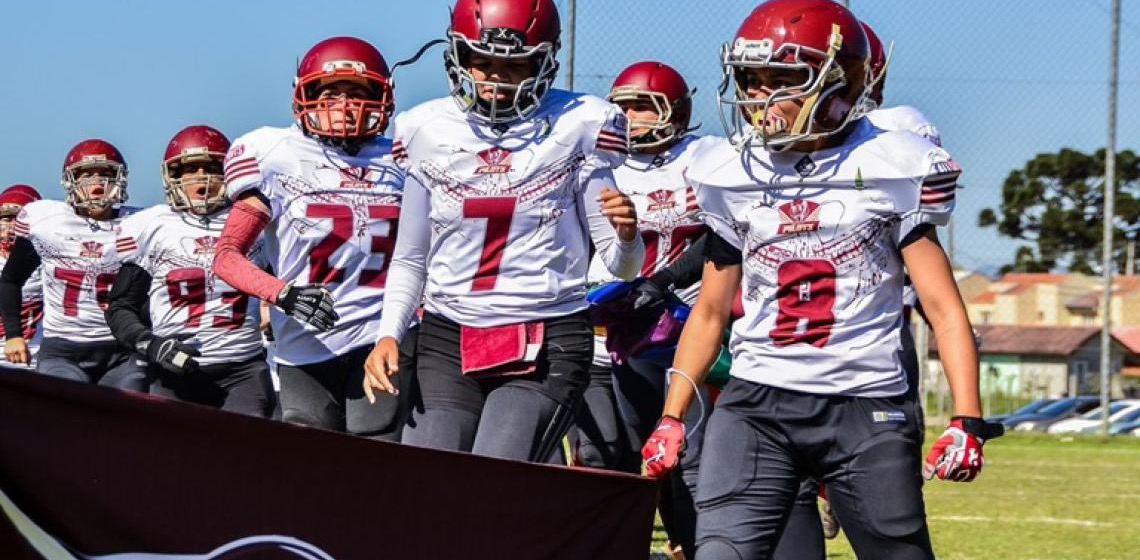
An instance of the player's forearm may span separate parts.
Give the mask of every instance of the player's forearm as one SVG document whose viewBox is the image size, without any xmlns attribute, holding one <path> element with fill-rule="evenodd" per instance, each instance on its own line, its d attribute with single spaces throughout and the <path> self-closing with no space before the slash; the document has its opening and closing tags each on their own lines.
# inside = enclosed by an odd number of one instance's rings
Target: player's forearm
<svg viewBox="0 0 1140 560">
<path fill-rule="evenodd" d="M 238 201 L 234 205 L 225 225 L 217 246 L 214 264 L 214 270 L 218 277 L 237 290 L 266 301 L 275 303 L 286 282 L 267 273 L 246 256 L 269 221 L 269 215 L 250 206 L 242 201 Z"/>
<path fill-rule="evenodd" d="M 936 342 L 953 398 L 955 415 L 982 417 L 979 384 L 979 373 L 977 348 L 968 319 L 964 311 L 960 313 L 936 314 L 930 312 Z"/>
<path fill-rule="evenodd" d="M 704 263 L 704 249 L 708 233 L 700 237 L 694 242 L 670 265 L 653 275 L 654 281 L 663 286 L 667 285 L 676 290 L 687 288 L 701 279 Z"/>
<path fill-rule="evenodd" d="M 698 303 L 687 321 L 679 341 L 672 367 L 685 373 L 697 386 L 702 383 L 719 354 L 724 330 L 727 323 L 727 314 Z M 675 374 L 671 379 L 663 414 L 683 418 L 694 394 L 694 388 L 686 381 Z"/>
<path fill-rule="evenodd" d="M 23 309 L 22 300 L 22 290 L 23 286 L 39 266 L 41 261 L 32 244 L 25 238 L 18 238 L 13 246 L 10 256 L 0 274 L 0 316 L 2 320 L 6 339 L 19 338 L 23 336 L 22 313 Z"/>
<path fill-rule="evenodd" d="M 427 277 L 427 256 L 430 249 L 431 235 L 430 224 L 430 196 L 428 190 L 412 176 L 405 178 L 404 192 L 396 244 L 393 251 L 385 287 L 385 297 L 377 340 L 390 336 L 400 342 L 413 320 L 423 298 L 423 292 Z"/>
<path fill-rule="evenodd" d="M 641 270 L 645 255 L 645 247 L 640 235 L 635 235 L 628 241 L 620 239 L 609 220 L 601 212 L 597 198 L 605 188 L 614 185 L 612 169 L 598 169 L 591 174 L 587 186 L 578 200 L 579 210 L 588 224 L 591 238 L 601 260 L 608 271 L 616 277 L 625 280 L 631 280 L 637 277 Z"/>
<path fill-rule="evenodd" d="M 108 325 L 115 339 L 123 346 L 130 349 L 135 349 L 140 341 L 153 335 L 147 324 L 145 312 L 147 294 L 152 278 L 144 269 L 132 264 L 124 264 L 117 274 L 110 293 L 108 306 L 104 313 Z"/>
</svg>

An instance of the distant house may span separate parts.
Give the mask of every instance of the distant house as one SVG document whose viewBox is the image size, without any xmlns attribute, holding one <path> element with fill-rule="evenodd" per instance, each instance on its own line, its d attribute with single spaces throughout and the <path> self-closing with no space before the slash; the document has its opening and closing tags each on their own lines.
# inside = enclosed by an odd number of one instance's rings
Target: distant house
<svg viewBox="0 0 1140 560">
<path fill-rule="evenodd" d="M 1010 273 L 988 284 L 987 288 L 970 295 L 960 286 L 971 322 L 975 325 L 1012 325 L 1095 326 L 1100 324 L 1104 310 L 1100 303 L 1104 287 L 1100 279 L 1082 274 Z M 1119 326 L 1140 326 L 1140 276 L 1117 276 L 1114 280 L 1111 313 L 1112 323 Z"/>
<path fill-rule="evenodd" d="M 1092 326 L 982 325 L 975 325 L 982 341 L 979 352 L 982 393 L 1015 394 L 1041 398 L 1093 393 L 1098 392 L 1100 385 L 1100 328 Z M 1114 330 L 1111 352 L 1111 372 L 1118 372 L 1135 363 L 1136 374 L 1140 374 L 1140 327 Z M 928 382 L 944 383 L 941 363 L 937 360 L 936 349 L 932 348 L 932 358 L 928 363 Z M 1123 393 L 1119 376 L 1114 376 L 1112 392 L 1118 397 Z"/>
</svg>

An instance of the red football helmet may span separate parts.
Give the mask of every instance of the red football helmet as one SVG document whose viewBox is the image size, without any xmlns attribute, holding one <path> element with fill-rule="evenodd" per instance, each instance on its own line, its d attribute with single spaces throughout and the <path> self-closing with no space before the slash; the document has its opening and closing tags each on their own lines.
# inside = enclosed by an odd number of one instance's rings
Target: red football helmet
<svg viewBox="0 0 1140 560">
<path fill-rule="evenodd" d="M 41 199 L 40 194 L 34 188 L 27 185 L 14 185 L 0 192 L 0 250 L 5 252 L 10 251 L 11 247 L 15 240 L 15 236 L 12 227 L 12 221 L 26 204 Z"/>
<path fill-rule="evenodd" d="M 887 53 L 879 37 L 867 23 L 860 21 L 868 41 L 870 52 L 870 90 L 867 98 L 877 107 L 883 103 L 883 92 L 887 67 L 889 62 Z"/>
<path fill-rule="evenodd" d="M 329 138 L 361 138 L 379 135 L 385 131 L 394 108 L 392 83 L 389 67 L 380 52 L 366 41 L 351 37 L 334 37 L 320 42 L 311 48 L 300 61 L 294 83 L 293 113 L 306 133 Z M 321 86 L 338 81 L 352 81 L 367 86 L 375 95 L 369 99 L 349 98 L 342 102 L 336 97 L 320 100 L 318 90 Z M 334 127 L 331 111 L 343 109 L 351 118 L 338 129 Z"/>
<path fill-rule="evenodd" d="M 68 152 L 64 162 L 62 183 L 65 189 L 67 203 L 76 208 L 98 210 L 117 204 L 125 202 L 128 198 L 126 187 L 128 170 L 122 154 L 112 144 L 100 139 L 89 139 L 79 143 Z M 85 171 L 103 170 L 102 174 L 86 177 L 80 177 Z M 89 188 L 93 190 L 89 193 L 85 191 Z"/>
<path fill-rule="evenodd" d="M 187 211 L 202 215 L 209 214 L 227 205 L 228 199 L 225 192 L 223 170 L 224 157 L 231 143 L 219 130 L 203 125 L 195 125 L 184 128 L 171 139 L 165 151 L 161 167 L 167 203 L 176 211 Z M 184 174 L 184 165 L 196 163 L 204 164 L 204 173 Z M 192 198 L 186 192 L 195 188 L 203 198 Z"/>
<path fill-rule="evenodd" d="M 722 122 L 731 138 L 741 147 L 758 137 L 766 149 L 783 150 L 798 142 L 814 140 L 836 133 L 857 117 L 868 88 L 870 55 L 868 42 L 858 19 L 845 7 L 831 0 L 770 0 L 758 6 L 742 23 L 733 42 L 722 48 L 724 76 L 719 93 Z M 756 68 L 785 71 L 803 77 L 802 83 L 778 87 L 763 100 L 751 99 L 746 93 L 746 70 Z M 787 100 L 796 100 L 802 105 L 795 123 L 770 126 L 769 111 L 773 104 Z"/>
<path fill-rule="evenodd" d="M 646 61 L 636 63 L 623 70 L 615 80 L 606 99 L 614 103 L 645 101 L 652 103 L 659 117 L 654 121 L 630 121 L 627 129 L 627 142 L 631 150 L 640 150 L 671 144 L 688 132 L 692 105 L 691 100 L 692 92 L 683 77 L 674 68 L 659 62 Z M 644 135 L 632 136 L 633 130 L 648 130 Z"/>
<path fill-rule="evenodd" d="M 552 0 L 459 0 L 453 9 L 451 25 L 448 31 L 449 47 L 445 55 L 445 66 L 453 95 L 462 110 L 488 123 L 504 123 L 527 117 L 537 110 L 543 97 L 552 86 L 559 67 L 555 57 L 560 46 L 560 21 L 557 9 Z M 469 70 L 468 58 L 473 52 L 489 57 L 533 59 L 535 72 L 517 86 L 493 82 L 476 81 Z M 478 93 L 479 86 L 492 88 L 496 95 L 501 88 L 511 99 L 510 105 L 501 105 L 494 95 L 490 101 L 482 100 Z"/>
</svg>

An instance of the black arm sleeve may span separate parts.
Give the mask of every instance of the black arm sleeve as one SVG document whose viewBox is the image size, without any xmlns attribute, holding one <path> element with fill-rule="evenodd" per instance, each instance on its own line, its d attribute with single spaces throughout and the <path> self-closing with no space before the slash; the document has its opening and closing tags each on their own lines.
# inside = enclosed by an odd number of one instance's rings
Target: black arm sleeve
<svg viewBox="0 0 1140 560">
<path fill-rule="evenodd" d="M 683 289 L 692 285 L 701 279 L 705 257 L 704 252 L 709 233 L 706 229 L 706 233 L 702 235 L 694 242 L 670 265 L 653 275 L 651 280 L 660 286 L 670 286 L 674 289 Z"/>
<path fill-rule="evenodd" d="M 123 346 L 135 351 L 139 339 L 151 336 L 148 313 L 148 295 L 152 276 L 142 268 L 133 264 L 124 264 L 118 272 L 109 296 L 109 304 L 105 312 L 105 317 L 114 337 Z"/>
<path fill-rule="evenodd" d="M 720 236 L 714 232 L 710 231 L 706 236 L 707 238 L 704 249 L 704 255 L 705 260 L 721 266 L 733 266 L 742 264 L 742 251 L 726 241 Z"/>
<path fill-rule="evenodd" d="M 25 238 L 19 236 L 13 245 L 11 252 L 0 276 L 0 315 L 3 319 L 4 331 L 8 339 L 23 336 L 23 329 L 21 320 L 22 302 L 22 290 L 23 286 L 41 264 L 41 259 L 31 242 Z"/>
</svg>

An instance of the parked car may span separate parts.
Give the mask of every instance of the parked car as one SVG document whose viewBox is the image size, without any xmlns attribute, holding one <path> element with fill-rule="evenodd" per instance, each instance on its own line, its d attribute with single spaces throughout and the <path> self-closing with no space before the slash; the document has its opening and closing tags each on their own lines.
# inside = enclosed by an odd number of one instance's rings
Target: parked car
<svg viewBox="0 0 1140 560">
<path fill-rule="evenodd" d="M 1011 416 L 1002 422 L 1007 428 L 1022 431 L 1044 431 L 1055 422 L 1083 414 L 1097 407 L 1101 403 L 1098 396 L 1063 397 L 1032 414 Z"/>
<path fill-rule="evenodd" d="M 1109 435 L 1128 435 L 1136 430 L 1140 430 L 1140 408 L 1133 411 L 1116 421 L 1110 423 L 1109 430 Z M 1094 433 L 1099 432 L 1100 426 L 1098 425 L 1087 431 Z"/>
<path fill-rule="evenodd" d="M 999 422 L 1004 423 L 1005 420 L 1013 416 L 1024 415 L 1036 413 L 1046 406 L 1057 401 L 1055 398 L 1042 398 L 1027 404 L 1021 408 L 1009 414 L 991 416 L 985 419 L 990 422 Z"/>
<path fill-rule="evenodd" d="M 1105 415 L 1105 407 L 1099 407 L 1081 416 L 1060 421 L 1055 423 L 1047 429 L 1047 433 L 1058 434 L 1081 432 L 1085 428 L 1091 427 L 1095 428 L 1099 427 Z M 1120 419 L 1134 411 L 1140 409 L 1140 400 L 1121 400 L 1109 403 L 1107 410 L 1108 419 L 1110 424 L 1115 421 Z"/>
</svg>

